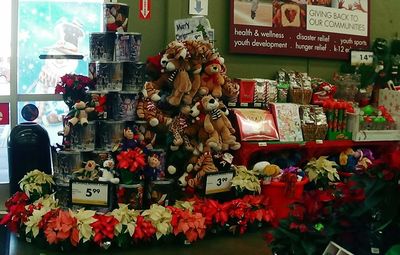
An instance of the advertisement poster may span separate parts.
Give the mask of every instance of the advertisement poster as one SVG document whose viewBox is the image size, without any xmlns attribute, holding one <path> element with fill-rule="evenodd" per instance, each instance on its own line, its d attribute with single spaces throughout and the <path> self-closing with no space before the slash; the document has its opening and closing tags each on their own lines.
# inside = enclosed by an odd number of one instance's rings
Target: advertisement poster
<svg viewBox="0 0 400 255">
<path fill-rule="evenodd" d="M 333 59 L 349 59 L 349 52 L 353 49 L 363 50 L 369 48 L 369 17 L 370 7 L 369 0 L 249 0 L 231 0 L 230 37 L 230 52 L 235 53 L 279 55 Z"/>
</svg>

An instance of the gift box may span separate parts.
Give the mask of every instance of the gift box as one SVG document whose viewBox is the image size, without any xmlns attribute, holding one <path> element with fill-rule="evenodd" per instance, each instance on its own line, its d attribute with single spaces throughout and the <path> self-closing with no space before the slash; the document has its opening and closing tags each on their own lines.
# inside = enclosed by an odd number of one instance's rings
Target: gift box
<svg viewBox="0 0 400 255">
<path fill-rule="evenodd" d="M 245 79 L 239 78 L 234 81 L 238 83 L 240 87 L 239 97 L 239 103 L 243 104 L 248 103 L 246 104 L 253 103 L 254 101 L 254 95 L 256 83 L 256 81 L 252 79 Z"/>
<path fill-rule="evenodd" d="M 394 90 L 385 89 L 381 89 L 380 91 L 379 89 L 379 105 L 385 107 L 395 120 L 396 122 L 400 121 L 400 91 Z"/>
<path fill-rule="evenodd" d="M 279 140 L 282 142 L 299 142 L 303 140 L 299 110 L 299 105 L 290 103 L 274 103 L 270 105 L 270 106 L 274 116 L 276 123 L 279 135 Z"/>
<path fill-rule="evenodd" d="M 279 136 L 275 124 L 273 116 L 269 111 L 260 109 L 246 109 L 233 109 L 234 117 L 234 122 L 238 129 L 238 134 L 241 141 L 256 141 L 275 140 L 279 140 Z"/>
<path fill-rule="evenodd" d="M 313 105 L 305 105 L 307 106 L 302 105 L 300 108 L 301 123 L 303 134 L 304 141 L 324 140 L 326 136 L 328 129 L 328 125 L 326 116 L 322 107 L 320 107 Z"/>
</svg>

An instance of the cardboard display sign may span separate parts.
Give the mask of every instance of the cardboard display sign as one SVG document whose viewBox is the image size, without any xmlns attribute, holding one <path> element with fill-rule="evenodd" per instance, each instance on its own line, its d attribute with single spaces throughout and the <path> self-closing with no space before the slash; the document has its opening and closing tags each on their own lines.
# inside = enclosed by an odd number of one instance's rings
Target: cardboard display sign
<svg viewBox="0 0 400 255">
<path fill-rule="evenodd" d="M 107 208 L 112 209 L 113 203 L 114 185 L 110 183 L 106 182 L 92 181 L 85 181 L 71 180 L 70 183 L 71 197 L 70 202 L 71 200 L 71 206 L 82 206 L 86 208 Z"/>
</svg>

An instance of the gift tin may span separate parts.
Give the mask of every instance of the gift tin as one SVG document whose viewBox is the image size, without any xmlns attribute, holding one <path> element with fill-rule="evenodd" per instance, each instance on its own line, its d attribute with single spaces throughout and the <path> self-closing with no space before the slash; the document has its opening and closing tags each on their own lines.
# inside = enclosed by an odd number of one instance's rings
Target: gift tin
<svg viewBox="0 0 400 255">
<path fill-rule="evenodd" d="M 111 91 L 109 92 L 117 91 L 122 91 L 123 71 L 123 65 L 121 62 L 111 61 L 106 62 L 105 60 L 101 62 L 95 62 L 89 63 L 89 73 L 91 73 L 89 76 L 93 77 L 96 83 L 96 91 Z"/>
<path fill-rule="evenodd" d="M 90 60 L 94 62 L 95 61 L 113 61 L 114 59 L 114 54 L 116 35 L 114 32 L 101 32 L 97 33 L 91 33 L 89 37 L 90 56 Z"/>
<path fill-rule="evenodd" d="M 117 33 L 116 35 L 115 50 L 115 60 L 118 61 L 128 61 L 137 62 L 139 61 L 142 36 L 140 33 Z"/>
<path fill-rule="evenodd" d="M 104 21 L 104 31 L 115 32 L 128 32 L 128 28 L 129 6 L 127 4 L 119 3 L 106 3 L 103 5 Z"/>
<path fill-rule="evenodd" d="M 72 173 L 82 167 L 81 153 L 78 151 L 58 151 L 56 155 L 56 159 L 57 161 L 55 165 L 54 163 L 54 177 L 56 181 L 57 184 L 58 182 L 61 186 L 62 185 L 68 184 L 72 177 Z"/>
<path fill-rule="evenodd" d="M 142 90 L 143 86 L 146 81 L 147 80 L 146 75 L 145 63 L 141 62 L 124 62 L 123 64 L 124 68 L 123 73 L 123 91 L 127 91 L 138 92 Z"/>
<path fill-rule="evenodd" d="M 123 138 L 123 131 L 125 127 L 125 122 L 123 121 L 107 120 L 103 121 L 99 121 L 99 142 L 98 144 L 101 149 L 109 151 L 115 151 L 119 146 Z"/>
<path fill-rule="evenodd" d="M 132 121 L 136 120 L 136 111 L 138 100 L 138 93 L 122 91 L 118 93 L 113 93 L 109 94 L 110 101 L 108 101 L 109 105 L 109 118 L 112 119 L 117 120 Z"/>
<path fill-rule="evenodd" d="M 71 148 L 75 150 L 84 151 L 90 151 L 94 150 L 95 146 L 96 128 L 96 122 L 92 121 L 91 121 L 86 125 L 85 126 L 79 125 L 75 125 L 72 130 L 71 135 Z"/>
</svg>

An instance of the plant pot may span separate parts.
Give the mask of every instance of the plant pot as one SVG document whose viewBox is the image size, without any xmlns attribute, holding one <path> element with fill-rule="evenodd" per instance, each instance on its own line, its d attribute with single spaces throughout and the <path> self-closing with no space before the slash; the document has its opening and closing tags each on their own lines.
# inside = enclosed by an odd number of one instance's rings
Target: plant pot
<svg viewBox="0 0 400 255">
<path fill-rule="evenodd" d="M 268 184 L 262 184 L 261 192 L 265 197 L 269 199 L 269 204 L 270 208 L 274 211 L 275 217 L 278 220 L 288 217 L 290 209 L 289 206 L 293 203 L 300 200 L 302 196 L 304 188 L 304 185 L 308 183 L 308 178 L 304 177 L 302 181 L 296 183 L 294 192 L 292 196 L 285 194 L 285 189 L 287 184 L 282 182 L 272 182 Z"/>
<path fill-rule="evenodd" d="M 120 177 L 121 184 L 131 185 L 140 181 L 140 174 L 137 172 L 133 173 L 126 169 L 121 169 L 120 171 L 121 179 Z"/>
</svg>

